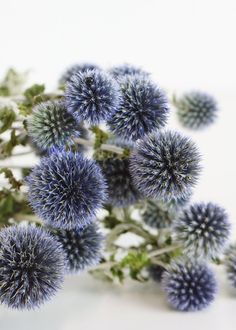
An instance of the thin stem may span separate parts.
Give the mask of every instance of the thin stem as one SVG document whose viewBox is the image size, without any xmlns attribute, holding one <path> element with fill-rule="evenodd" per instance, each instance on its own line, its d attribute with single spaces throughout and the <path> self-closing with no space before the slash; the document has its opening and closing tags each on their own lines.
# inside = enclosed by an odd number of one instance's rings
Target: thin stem
<svg viewBox="0 0 236 330">
<path fill-rule="evenodd" d="M 27 155 L 33 153 L 33 150 L 27 150 L 29 151 L 24 151 L 13 154 L 10 156 L 13 157 L 22 156 Z"/>
<path fill-rule="evenodd" d="M 34 167 L 34 165 L 30 165 L 26 164 L 24 166 L 20 165 L 13 165 L 9 164 L 1 165 L 0 163 L 0 169 L 3 168 L 17 169 L 30 168 Z"/>
<path fill-rule="evenodd" d="M 124 149 L 113 145 L 107 144 L 101 144 L 100 149 L 103 150 L 108 151 L 119 154 L 123 155 Z M 81 138 L 76 138 L 75 141 L 76 142 L 79 144 L 90 147 L 93 147 L 95 142 L 94 141 Z"/>
<path fill-rule="evenodd" d="M 154 250 L 149 253 L 149 257 L 151 258 L 154 257 L 170 252 L 175 251 L 175 250 L 180 248 L 182 246 L 178 245 L 172 245 L 156 250 Z"/>
<path fill-rule="evenodd" d="M 160 266 L 166 269 L 167 269 L 167 264 L 159 260 L 155 259 L 151 259 L 151 262 L 152 264 Z"/>
<path fill-rule="evenodd" d="M 104 262 L 99 264 L 95 267 L 89 270 L 92 271 L 103 270 L 109 268 L 110 268 L 118 264 L 118 262 L 114 262 L 116 261 L 112 262 Z"/>
<path fill-rule="evenodd" d="M 25 220 L 26 221 L 39 224 L 42 225 L 42 222 L 36 215 L 32 214 L 33 215 L 29 214 L 17 213 L 19 214 L 14 215 L 13 219 L 17 222 L 20 222 Z"/>
</svg>

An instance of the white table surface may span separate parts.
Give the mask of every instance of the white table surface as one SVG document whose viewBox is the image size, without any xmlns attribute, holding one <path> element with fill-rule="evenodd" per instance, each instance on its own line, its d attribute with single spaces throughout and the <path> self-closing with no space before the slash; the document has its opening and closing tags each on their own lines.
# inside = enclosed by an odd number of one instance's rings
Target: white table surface
<svg viewBox="0 0 236 330">
<path fill-rule="evenodd" d="M 57 330 L 91 330 L 96 329 L 111 330 L 131 330 L 160 329 L 171 330 L 175 329 L 188 330 L 210 329 L 219 330 L 234 330 L 236 321 L 236 292 L 232 291 L 225 280 L 225 275 L 218 270 L 216 274 L 219 281 L 219 291 L 215 302 L 208 308 L 201 312 L 193 312 L 189 313 L 179 312 L 170 309 L 166 302 L 158 284 L 151 282 L 145 284 L 133 283 L 128 283 L 122 287 L 104 283 L 94 279 L 88 275 L 83 275 L 67 279 L 64 286 L 64 290 L 59 293 L 51 302 L 45 305 L 38 311 L 23 312 L 11 311 L 5 308 L 0 307 L 0 330 L 40 330 L 44 329 Z"/>
</svg>

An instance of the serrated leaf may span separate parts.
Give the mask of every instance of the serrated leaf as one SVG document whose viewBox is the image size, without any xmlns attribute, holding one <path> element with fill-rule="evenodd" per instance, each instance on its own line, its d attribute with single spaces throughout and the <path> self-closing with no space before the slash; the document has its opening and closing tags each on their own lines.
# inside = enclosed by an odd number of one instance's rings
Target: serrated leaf
<svg viewBox="0 0 236 330">
<path fill-rule="evenodd" d="M 95 134 L 95 138 L 94 149 L 98 149 L 101 145 L 102 144 L 106 142 L 108 140 L 109 136 L 107 133 L 102 130 L 97 126 L 93 126 L 89 129 Z"/>
<path fill-rule="evenodd" d="M 4 132 L 9 129 L 16 118 L 16 115 L 13 109 L 6 107 L 2 107 L 4 108 L 0 108 L 0 134 Z"/>
<path fill-rule="evenodd" d="M 21 180 L 17 180 L 14 176 L 11 170 L 7 168 L 2 168 L 1 170 L 0 168 L 0 173 L 4 173 L 5 176 L 8 180 L 10 184 L 12 189 L 19 190 L 22 185 L 23 184 Z"/>
<path fill-rule="evenodd" d="M 41 94 L 45 91 L 45 85 L 43 84 L 35 84 L 29 88 L 25 90 L 24 95 L 27 100 L 32 102 L 35 97 Z"/>
</svg>

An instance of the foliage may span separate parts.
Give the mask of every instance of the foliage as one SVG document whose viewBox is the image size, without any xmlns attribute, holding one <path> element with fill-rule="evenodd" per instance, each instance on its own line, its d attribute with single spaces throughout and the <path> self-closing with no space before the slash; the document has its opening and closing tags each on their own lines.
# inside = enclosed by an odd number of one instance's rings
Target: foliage
<svg viewBox="0 0 236 330">
<path fill-rule="evenodd" d="M 140 282 L 145 282 L 150 279 L 162 283 L 167 299 L 173 308 L 184 310 L 199 310 L 205 308 L 214 298 L 216 285 L 214 276 L 206 263 L 225 264 L 230 282 L 235 287 L 236 269 L 235 245 L 231 246 L 222 260 L 220 254 L 227 243 L 230 229 L 225 211 L 214 203 L 191 204 L 192 192 L 200 173 L 200 154 L 196 145 L 191 139 L 174 131 L 160 129 L 165 126 L 170 108 L 167 96 L 146 71 L 131 65 L 116 66 L 105 72 L 95 65 L 79 64 L 68 69 L 61 78 L 59 84 L 67 85 L 52 93 L 47 93 L 45 85 L 36 83 L 24 90 L 25 74 L 10 69 L 0 83 L 0 159 L 10 163 L 13 155 L 30 152 L 41 158 L 35 168 L 30 164 L 20 161 L 9 167 L 0 163 L 0 174 L 7 179 L 9 185 L 0 187 L 0 232 L 4 245 L 0 245 L 0 301 L 13 308 L 29 308 L 38 306 L 55 292 L 60 285 L 64 274 L 88 270 L 96 278 L 121 284 L 128 278 Z M 195 126 L 189 124 L 194 117 L 182 109 L 181 116 L 187 120 L 191 129 L 201 122 L 202 114 L 210 116 L 214 111 L 206 113 L 205 100 L 209 111 L 210 99 L 202 94 L 194 94 L 194 98 L 183 99 L 187 105 L 195 105 L 194 112 Z M 48 248 L 40 238 L 38 244 L 32 239 L 40 235 L 50 242 Z M 48 252 L 56 260 L 49 268 Z M 49 288 L 51 277 L 57 281 Z M 20 282 L 23 278 L 27 279 L 25 287 Z M 43 273 L 43 281 L 39 275 L 39 267 Z M 56 258 L 55 251 L 64 258 Z M 180 105 L 174 97 L 176 108 Z M 14 277 L 14 281 L 9 281 L 9 275 Z M 186 252 L 191 259 L 186 261 Z"/>
</svg>

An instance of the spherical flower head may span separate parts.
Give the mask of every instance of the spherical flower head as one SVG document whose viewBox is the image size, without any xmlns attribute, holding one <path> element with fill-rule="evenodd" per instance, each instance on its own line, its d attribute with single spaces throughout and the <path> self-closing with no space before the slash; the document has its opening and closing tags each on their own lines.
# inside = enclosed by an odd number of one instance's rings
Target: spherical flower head
<svg viewBox="0 0 236 330">
<path fill-rule="evenodd" d="M 120 79 L 119 81 L 122 97 L 120 106 L 118 110 L 114 112 L 108 122 L 110 129 L 115 135 L 128 140 L 135 141 L 140 138 L 141 138 L 146 134 L 157 128 L 163 127 L 166 123 L 169 110 L 167 98 L 163 91 L 146 76 L 142 75 L 127 75 Z"/>
<path fill-rule="evenodd" d="M 139 190 L 148 197 L 156 199 L 162 199 L 167 201 L 174 199 L 184 198 L 189 195 L 190 190 L 195 184 L 198 178 L 200 170 L 200 156 L 196 146 L 192 141 L 176 132 L 169 131 L 152 133 L 137 142 L 136 148 L 131 156 L 130 163 L 130 168 L 134 183 Z"/>
<path fill-rule="evenodd" d="M 71 78 L 66 87 L 65 96 L 66 103 L 68 110 L 78 122 L 86 120 L 90 124 L 96 125 L 97 124 L 108 119 L 114 111 L 116 111 L 119 106 L 120 100 L 119 86 L 112 77 L 106 73 L 99 70 L 86 70 L 88 71 L 75 73 Z"/>
<path fill-rule="evenodd" d="M 55 233 L 55 237 L 62 246 L 64 252 L 66 257 L 66 268 L 69 273 L 75 273 L 83 271 L 89 267 L 94 266 L 98 264 L 101 258 L 101 253 L 103 241 L 103 237 L 95 224 L 91 224 L 83 229 L 65 230 L 60 230 Z"/>
<path fill-rule="evenodd" d="M 225 264 L 228 277 L 229 280 L 231 284 L 235 289 L 236 287 L 236 244 L 233 244 L 226 250 L 225 255 L 225 260 L 224 264 Z"/>
<path fill-rule="evenodd" d="M 61 286 L 63 281 L 65 260 L 61 245 L 46 231 L 35 226 L 14 226 L 5 228 L 0 231 L 0 301 L 9 307 L 17 309 L 31 309 L 39 306 L 53 296 Z"/>
<path fill-rule="evenodd" d="M 69 230 L 83 227 L 91 223 L 97 211 L 106 199 L 106 186 L 104 178 L 98 165 L 92 160 L 87 159 L 77 153 L 62 151 L 55 151 L 50 156 L 42 158 L 40 164 L 36 166 L 26 180 L 29 187 L 28 198 L 31 205 L 36 214 L 44 220 L 46 224 L 52 227 Z"/>
<path fill-rule="evenodd" d="M 167 296 L 167 299 L 170 305 L 174 308 L 181 311 L 196 311 L 201 310 L 205 308 L 214 300 L 217 286 L 215 277 L 212 271 L 203 263 L 193 260 L 194 261 L 180 259 L 171 263 L 167 271 L 165 271 L 162 277 L 162 282 L 163 288 Z"/>
<path fill-rule="evenodd" d="M 86 63 L 82 64 L 76 64 L 71 66 L 64 72 L 59 81 L 59 84 L 62 86 L 69 82 L 71 78 L 75 73 L 80 72 L 84 72 L 88 70 L 92 70 L 99 69 L 99 68 L 97 65 L 89 63 Z"/>
<path fill-rule="evenodd" d="M 166 228 L 171 226 L 174 217 L 174 213 L 173 211 L 169 209 L 168 205 L 167 205 L 161 201 L 153 200 L 147 200 L 146 202 L 146 206 L 143 211 L 142 214 L 142 219 L 146 225 L 156 229 Z"/>
<path fill-rule="evenodd" d="M 116 66 L 111 68 L 109 71 L 109 72 L 115 79 L 119 79 L 123 77 L 123 76 L 130 75 L 135 75 L 137 74 L 146 76 L 150 75 L 147 72 L 138 67 L 128 64 L 124 64 L 122 65 Z"/>
<path fill-rule="evenodd" d="M 162 276 L 165 270 L 162 266 L 155 264 L 153 264 L 148 267 L 148 273 L 150 278 L 155 282 L 160 283 L 162 279 Z"/>
<path fill-rule="evenodd" d="M 213 203 L 199 203 L 191 206 L 183 212 L 175 222 L 174 229 L 178 240 L 183 245 L 186 252 L 190 255 L 207 258 L 207 257 L 212 258 L 217 257 L 227 242 L 230 232 L 230 227 L 227 215 L 224 209 Z"/>
<path fill-rule="evenodd" d="M 179 119 L 183 126 L 192 129 L 200 129 L 206 127 L 211 124 L 215 121 L 218 110 L 217 102 L 212 96 L 202 92 L 195 91 L 184 94 L 180 99 L 174 101 L 177 108 L 177 114 Z"/>
<path fill-rule="evenodd" d="M 108 188 L 108 203 L 114 206 L 123 207 L 134 204 L 137 202 L 140 197 L 140 194 L 133 184 L 129 169 L 129 159 L 120 159 L 116 157 L 109 157 L 98 162 L 101 167 L 103 173 L 107 182 Z"/>
<path fill-rule="evenodd" d="M 75 142 L 72 140 L 80 135 L 79 127 L 72 115 L 68 113 L 63 101 L 56 100 L 52 101 L 43 102 L 35 106 L 32 113 L 27 122 L 28 132 L 29 136 L 39 149 L 44 150 L 48 150 L 54 147 L 63 147 L 72 145 Z"/>
</svg>

